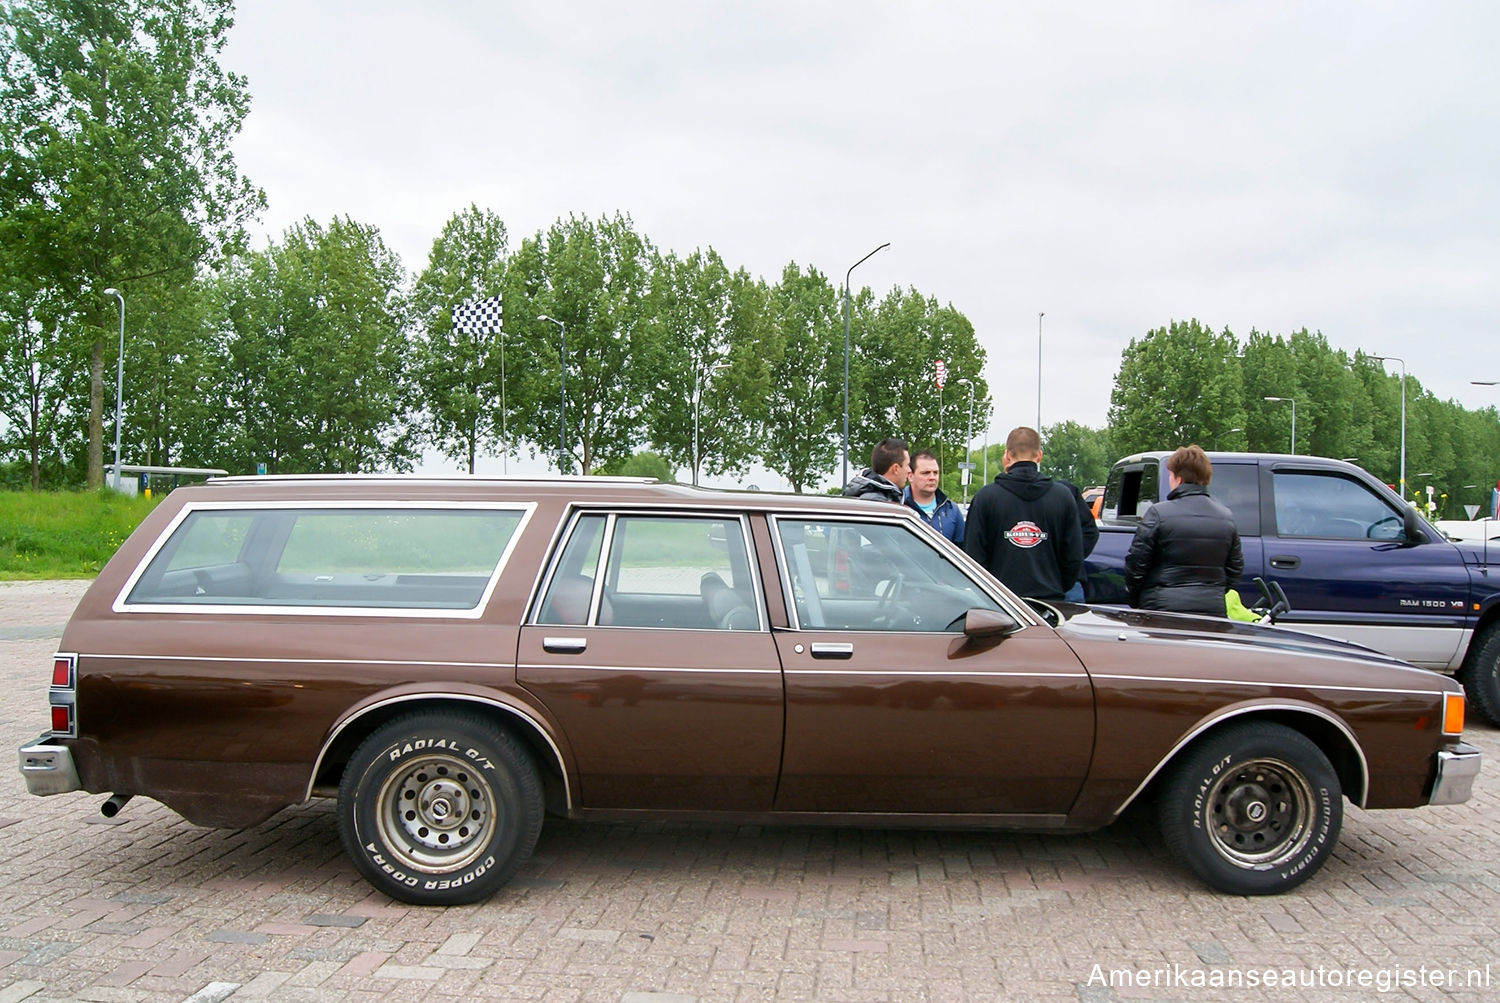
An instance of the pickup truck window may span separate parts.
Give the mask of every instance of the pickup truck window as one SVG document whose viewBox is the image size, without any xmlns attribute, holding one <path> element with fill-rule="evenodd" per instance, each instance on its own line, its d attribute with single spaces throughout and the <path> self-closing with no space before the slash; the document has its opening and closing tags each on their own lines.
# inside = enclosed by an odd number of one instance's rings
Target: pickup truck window
<svg viewBox="0 0 1500 1003">
<path fill-rule="evenodd" d="M 1213 465 L 1209 490 L 1210 496 L 1230 509 L 1233 515 L 1237 529 L 1241 536 L 1255 536 L 1261 533 L 1259 503 L 1259 467 L 1257 463 L 1221 462 Z"/>
<path fill-rule="evenodd" d="M 1159 485 L 1159 461 L 1152 459 L 1143 462 L 1119 465 L 1112 469 L 1107 480 L 1102 510 L 1104 519 L 1139 518 L 1158 499 Z"/>
<path fill-rule="evenodd" d="M 1274 488 L 1276 527 L 1278 536 L 1341 539 L 1400 540 L 1404 535 L 1402 516 L 1363 485 L 1352 479 L 1336 474 L 1279 471 L 1274 474 Z"/>
</svg>

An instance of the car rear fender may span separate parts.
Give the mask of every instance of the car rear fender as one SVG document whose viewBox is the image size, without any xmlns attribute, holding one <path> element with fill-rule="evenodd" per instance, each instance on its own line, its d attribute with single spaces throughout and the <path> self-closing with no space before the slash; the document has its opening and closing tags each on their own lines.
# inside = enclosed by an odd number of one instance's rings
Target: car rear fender
<svg viewBox="0 0 1500 1003">
<path fill-rule="evenodd" d="M 1326 709 L 1310 704 L 1272 700 L 1224 708 L 1204 719 L 1182 736 L 1115 811 L 1116 818 L 1146 790 L 1150 788 L 1167 767 L 1191 744 L 1213 733 L 1229 723 L 1250 720 L 1268 720 L 1287 726 L 1303 734 L 1316 744 L 1327 757 L 1338 775 L 1345 796 L 1355 805 L 1363 807 L 1368 790 L 1369 770 L 1365 753 L 1351 730 L 1341 719 Z"/>
<path fill-rule="evenodd" d="M 331 796 L 336 792 L 344 765 L 355 748 L 370 734 L 394 717 L 417 711 L 484 707 L 496 724 L 524 742 L 533 753 L 544 785 L 548 810 L 566 812 L 573 807 L 571 788 L 563 755 L 557 743 L 542 722 L 526 709 L 495 698 L 474 694 L 421 692 L 392 695 L 361 707 L 338 723 L 324 741 L 314 766 L 306 797 Z"/>
</svg>

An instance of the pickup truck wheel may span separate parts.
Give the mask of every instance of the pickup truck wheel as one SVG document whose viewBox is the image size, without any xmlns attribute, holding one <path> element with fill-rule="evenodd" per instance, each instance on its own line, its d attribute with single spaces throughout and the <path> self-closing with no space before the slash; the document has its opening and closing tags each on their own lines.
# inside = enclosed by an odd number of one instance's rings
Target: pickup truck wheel
<svg viewBox="0 0 1500 1003">
<path fill-rule="evenodd" d="M 480 715 L 458 712 L 423 712 L 400 717 L 379 728 L 358 747 L 344 771 L 338 794 L 338 824 L 344 848 L 362 875 L 376 888 L 401 901 L 419 905 L 444 905 L 476 902 L 489 896 L 508 880 L 533 849 L 542 824 L 543 800 L 537 772 L 525 747 Z"/>
<path fill-rule="evenodd" d="M 1491 624 L 1470 647 L 1458 676 L 1459 681 L 1463 684 L 1468 700 L 1473 703 L 1490 722 L 1500 725 L 1500 624 Z"/>
<path fill-rule="evenodd" d="M 1342 820 L 1342 792 L 1336 773 L 1321 750 L 1305 736 L 1284 726 L 1266 722 L 1248 722 L 1224 728 L 1193 745 L 1169 772 L 1160 800 L 1159 824 L 1172 855 L 1183 858 L 1198 877 L 1216 890 L 1239 895 L 1277 894 L 1295 888 L 1314 874 L 1325 862 L 1337 840 Z"/>
</svg>

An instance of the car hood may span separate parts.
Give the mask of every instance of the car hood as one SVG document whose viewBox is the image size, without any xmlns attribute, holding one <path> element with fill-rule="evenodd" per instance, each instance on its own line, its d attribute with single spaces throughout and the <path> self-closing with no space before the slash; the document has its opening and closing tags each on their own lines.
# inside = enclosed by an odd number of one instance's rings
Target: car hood
<svg viewBox="0 0 1500 1003">
<path fill-rule="evenodd" d="M 1491 563 L 1500 562 L 1500 540 L 1452 540 L 1446 541 L 1456 548 L 1464 557 L 1465 563 L 1469 565 L 1486 565 Z"/>
<path fill-rule="evenodd" d="M 1284 627 L 1266 626 L 1221 618 L 1113 607 L 1058 603 L 1053 606 L 1065 617 L 1057 630 L 1067 640 L 1093 641 L 1118 637 L 1126 631 L 1164 642 L 1249 646 L 1262 651 L 1273 649 L 1292 655 L 1315 655 L 1339 657 L 1388 666 L 1408 668 L 1424 675 L 1432 674 L 1403 661 L 1351 642 Z"/>
</svg>

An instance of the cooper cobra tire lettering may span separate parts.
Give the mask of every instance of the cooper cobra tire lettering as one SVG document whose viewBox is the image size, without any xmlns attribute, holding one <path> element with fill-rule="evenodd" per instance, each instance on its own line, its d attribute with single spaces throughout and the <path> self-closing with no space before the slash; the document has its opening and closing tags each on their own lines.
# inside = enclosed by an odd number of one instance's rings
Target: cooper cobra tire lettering
<svg viewBox="0 0 1500 1003">
<path fill-rule="evenodd" d="M 1275 894 L 1292 889 L 1312 876 L 1325 863 L 1337 841 L 1342 819 L 1342 790 L 1331 764 L 1315 743 L 1290 727 L 1261 720 L 1235 723 L 1205 735 L 1181 752 L 1166 774 L 1159 796 L 1159 824 L 1172 855 L 1183 859 L 1200 879 L 1219 891 L 1244 895 Z"/>
<path fill-rule="evenodd" d="M 415 712 L 392 720 L 368 736 L 354 752 L 344 770 L 338 794 L 338 819 L 341 839 L 356 869 L 374 886 L 397 900 L 420 905 L 462 904 L 486 899 L 505 883 L 530 854 L 540 830 L 543 814 L 542 789 L 531 755 L 521 742 L 483 715 L 469 710 Z"/>
</svg>

